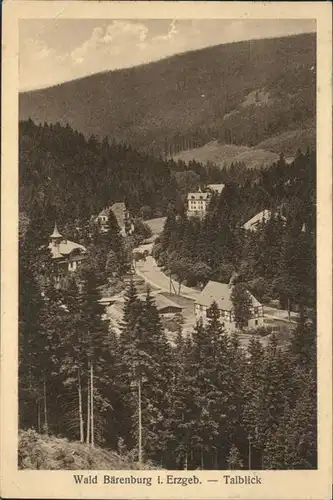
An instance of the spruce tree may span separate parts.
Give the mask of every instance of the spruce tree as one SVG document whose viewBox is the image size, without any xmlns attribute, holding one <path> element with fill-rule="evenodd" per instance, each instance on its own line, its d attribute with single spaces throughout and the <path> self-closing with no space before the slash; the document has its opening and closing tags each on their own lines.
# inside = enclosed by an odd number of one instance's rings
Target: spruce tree
<svg viewBox="0 0 333 500">
<path fill-rule="evenodd" d="M 242 330 L 248 325 L 248 322 L 251 317 L 251 313 L 252 301 L 244 285 L 242 284 L 234 285 L 231 294 L 231 301 L 232 301 L 236 327 Z"/>
</svg>

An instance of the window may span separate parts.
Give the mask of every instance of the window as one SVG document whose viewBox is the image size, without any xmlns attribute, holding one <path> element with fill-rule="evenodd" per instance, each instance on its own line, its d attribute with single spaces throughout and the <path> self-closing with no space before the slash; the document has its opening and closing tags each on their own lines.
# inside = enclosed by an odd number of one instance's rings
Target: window
<svg viewBox="0 0 333 500">
<path fill-rule="evenodd" d="M 210 309 L 207 309 L 206 313 L 206 317 L 208 318 L 212 318 L 212 311 L 211 313 Z"/>
<path fill-rule="evenodd" d="M 258 324 L 258 320 L 255 320 L 255 324 L 257 327 Z"/>
</svg>

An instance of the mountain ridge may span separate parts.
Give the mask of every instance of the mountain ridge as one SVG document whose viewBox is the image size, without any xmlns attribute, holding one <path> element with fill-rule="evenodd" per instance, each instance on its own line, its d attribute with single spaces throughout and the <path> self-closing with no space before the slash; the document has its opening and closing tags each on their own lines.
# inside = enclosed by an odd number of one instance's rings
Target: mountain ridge
<svg viewBox="0 0 333 500">
<path fill-rule="evenodd" d="M 171 144 L 180 149 L 183 141 L 192 141 L 193 147 L 202 146 L 214 139 L 227 144 L 237 144 L 251 147 L 284 132 L 302 127 L 313 128 L 315 119 L 315 57 L 316 41 L 314 33 L 286 37 L 262 39 L 224 44 L 183 53 L 134 67 L 102 72 L 53 86 L 20 94 L 20 120 L 30 119 L 39 123 L 46 122 L 67 124 L 88 136 L 94 135 L 100 138 L 108 136 L 119 142 L 127 142 L 137 149 L 165 155 Z M 261 100 L 260 106 L 255 99 L 257 94 Z"/>
</svg>

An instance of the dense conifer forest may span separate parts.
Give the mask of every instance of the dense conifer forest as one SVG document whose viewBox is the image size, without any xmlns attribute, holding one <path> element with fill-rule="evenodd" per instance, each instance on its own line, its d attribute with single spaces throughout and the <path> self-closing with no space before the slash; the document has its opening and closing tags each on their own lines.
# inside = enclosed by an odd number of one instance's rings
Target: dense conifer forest
<svg viewBox="0 0 333 500">
<path fill-rule="evenodd" d="M 79 441 L 91 447 L 99 446 L 170 469 L 231 469 L 248 468 L 259 469 L 317 468 L 316 396 L 315 223 L 315 152 L 298 152 L 293 165 L 286 165 L 284 158 L 267 170 L 243 173 L 240 164 L 229 170 L 206 168 L 194 162 L 190 166 L 147 156 L 125 145 L 85 138 L 68 127 L 41 125 L 29 121 L 20 124 L 20 185 L 19 376 L 19 419 L 21 428 Z M 145 297 L 140 296 L 132 280 L 127 287 L 120 335 L 116 333 L 99 301 L 100 286 L 111 274 L 121 280 L 131 262 L 132 242 L 121 236 L 116 219 L 110 220 L 110 232 L 103 236 L 90 217 L 104 207 L 123 199 L 135 214 L 147 205 L 153 215 L 167 215 L 164 231 L 156 242 L 154 252 L 161 265 L 175 273 L 181 281 L 200 286 L 212 278 L 224 282 L 234 273 L 239 283 L 245 283 L 263 301 L 278 298 L 284 308 L 287 303 L 301 312 L 299 322 L 291 330 L 287 341 L 281 345 L 273 334 L 266 347 L 253 337 L 247 350 L 241 348 L 237 334 L 227 335 L 220 322 L 216 304 L 211 304 L 208 325 L 198 324 L 186 338 L 180 329 L 173 344 L 167 338 L 153 297 L 148 289 Z M 89 258 L 62 290 L 54 289 L 50 254 L 45 246 L 55 218 L 87 246 Z M 187 187 L 207 182 L 226 182 L 220 197 L 214 197 L 204 221 L 188 220 L 185 213 L 184 198 Z M 245 235 L 240 225 L 264 207 L 278 214 L 251 235 Z M 138 448 L 138 396 L 140 390 L 142 434 L 142 457 Z"/>
</svg>

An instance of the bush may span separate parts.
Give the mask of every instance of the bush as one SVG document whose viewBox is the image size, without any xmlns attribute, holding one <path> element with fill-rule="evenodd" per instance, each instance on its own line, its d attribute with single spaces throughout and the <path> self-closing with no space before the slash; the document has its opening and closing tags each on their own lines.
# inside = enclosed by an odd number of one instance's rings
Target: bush
<svg viewBox="0 0 333 500">
<path fill-rule="evenodd" d="M 97 446 L 92 448 L 84 443 L 82 443 L 52 436 L 39 434 L 34 430 L 19 431 L 18 462 L 18 469 L 61 470 L 87 470 L 91 469 L 100 470 L 108 469 L 113 470 L 134 470 L 138 468 L 136 461 L 137 454 L 136 450 L 122 450 L 122 455 L 110 450 L 103 449 Z M 150 462 L 146 462 L 143 467 L 145 469 L 155 469 L 154 465 Z"/>
<path fill-rule="evenodd" d="M 256 329 L 248 329 L 243 331 L 243 333 L 245 333 L 249 335 L 252 335 L 264 337 L 272 333 L 270 329 L 266 327 L 260 327 Z"/>
</svg>

